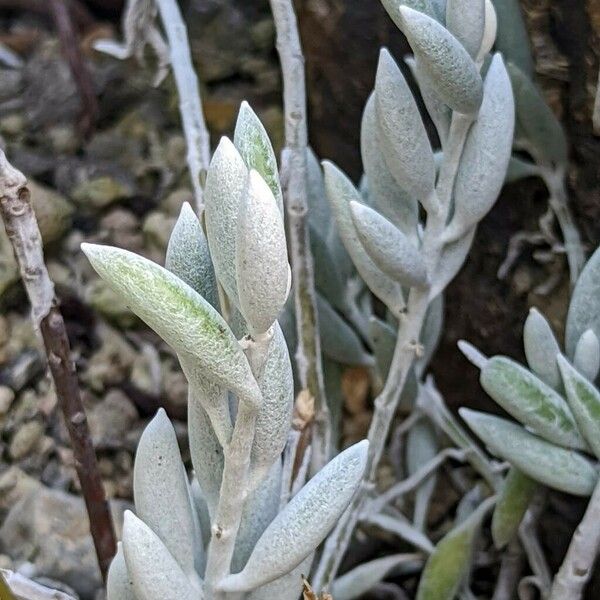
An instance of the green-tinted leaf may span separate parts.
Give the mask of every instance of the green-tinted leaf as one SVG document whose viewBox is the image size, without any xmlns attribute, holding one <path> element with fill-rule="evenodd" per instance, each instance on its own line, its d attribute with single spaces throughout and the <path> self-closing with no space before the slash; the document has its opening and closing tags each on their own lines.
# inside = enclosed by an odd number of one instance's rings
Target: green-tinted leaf
<svg viewBox="0 0 600 600">
<path fill-rule="evenodd" d="M 556 357 L 560 352 L 560 348 L 549 323 L 537 309 L 532 308 L 526 320 L 523 333 L 523 337 L 525 353 L 530 368 L 540 379 L 554 389 L 559 389 L 561 378 Z"/>
<path fill-rule="evenodd" d="M 594 381 L 598 375 L 600 368 L 600 343 L 596 335 L 592 329 L 587 329 L 581 336 L 576 346 L 573 361 L 575 368 L 590 381 Z"/>
<path fill-rule="evenodd" d="M 515 467 L 511 467 L 504 480 L 493 515 L 491 530 L 495 546 L 500 549 L 510 542 L 518 532 L 519 526 L 538 487 L 536 482 Z"/>
<path fill-rule="evenodd" d="M 347 251 L 361 276 L 374 294 L 388 306 L 392 313 L 399 315 L 404 304 L 401 287 L 398 283 L 384 273 L 375 265 L 362 246 L 352 219 L 350 201 L 361 201 L 361 196 L 347 177 L 332 163 L 324 161 L 325 183 L 328 197 L 337 227 L 338 232 Z"/>
<path fill-rule="evenodd" d="M 474 60 L 476 59 L 481 46 L 485 25 L 485 0 L 447 0 L 446 9 L 446 27 L 463 46 Z"/>
<path fill-rule="evenodd" d="M 539 172 L 537 166 L 533 163 L 527 160 L 525 160 L 513 155 L 509 162 L 505 180 L 505 183 L 512 183 L 525 178 L 533 176 L 537 176 Z"/>
<path fill-rule="evenodd" d="M 270 140 L 266 131 L 259 118 L 247 102 L 243 100 L 239 111 L 234 134 L 234 144 L 247 165 L 248 169 L 255 169 L 267 183 L 276 201 L 281 215 L 283 216 L 283 200 L 275 154 Z"/>
<path fill-rule="evenodd" d="M 335 258 L 329 248 L 326 242 L 318 231 L 311 228 L 310 239 L 315 268 L 314 271 L 316 289 L 338 310 L 345 311 L 347 303 L 345 296 L 346 292 L 346 284 L 335 262 Z"/>
<path fill-rule="evenodd" d="M 526 139 L 538 161 L 554 166 L 566 165 L 567 159 L 567 142 L 562 126 L 542 96 L 536 85 L 521 71 L 513 64 L 509 63 L 508 68 L 515 98 L 518 133 Z"/>
<path fill-rule="evenodd" d="M 406 235 L 410 238 L 416 237 L 418 219 L 418 201 L 399 186 L 386 163 L 376 119 L 374 94 L 372 94 L 365 105 L 361 125 L 361 153 L 364 171 L 368 182 L 370 205 L 396 225 Z"/>
<path fill-rule="evenodd" d="M 265 333 L 276 319 L 286 301 L 289 285 L 289 268 L 287 258 L 287 250 L 283 219 L 273 196 L 266 183 L 256 171 L 250 170 L 247 193 L 238 214 L 236 248 L 236 275 L 240 309 L 253 335 Z"/>
<path fill-rule="evenodd" d="M 596 455 L 600 459 L 600 392 L 589 380 L 578 372 L 560 353 L 557 358 L 568 401 L 581 432 Z"/>
<path fill-rule="evenodd" d="M 522 15 L 519 0 L 493 0 L 498 22 L 496 40 L 496 48 L 504 56 L 506 61 L 515 64 L 528 76 L 532 78 L 535 72 L 533 59 L 531 54 L 529 38 Z"/>
<path fill-rule="evenodd" d="M 169 270 L 195 290 L 212 305 L 215 309 L 219 309 L 219 303 L 216 280 L 206 238 L 199 221 L 189 203 L 185 202 L 182 206 L 180 214 L 171 234 L 167 248 L 165 266 Z"/>
<path fill-rule="evenodd" d="M 235 264 L 238 215 L 247 190 L 248 169 L 243 159 L 231 141 L 223 136 L 213 155 L 208 172 L 205 187 L 205 221 L 207 236 L 216 276 L 234 306 L 239 306 Z"/>
<path fill-rule="evenodd" d="M 380 141 L 385 160 L 392 175 L 401 189 L 428 208 L 430 204 L 430 197 L 435 184 L 435 166 L 432 149 L 416 102 L 404 77 L 389 52 L 384 48 L 380 53 L 376 77 L 374 97 L 376 118 Z"/>
<path fill-rule="evenodd" d="M 510 414 L 537 434 L 556 444 L 569 448 L 586 449 L 587 445 L 580 435 L 574 418 L 567 403 L 558 393 L 529 371 L 508 357 L 496 356 L 487 361 L 481 371 L 480 382 L 485 391 Z"/>
<path fill-rule="evenodd" d="M 307 148 L 307 189 L 308 211 L 308 219 L 312 229 L 320 234 L 323 240 L 327 240 L 331 227 L 331 214 L 326 194 L 323 175 L 320 163 L 317 157 L 311 148 Z"/>
<path fill-rule="evenodd" d="M 567 357 L 573 358 L 577 342 L 586 330 L 591 329 L 600 340 L 600 247 L 587 262 L 579 277 L 571 298 L 566 325 L 565 342 Z"/>
<path fill-rule="evenodd" d="M 260 392 L 242 350 L 225 322 L 212 306 L 190 287 L 164 268 L 134 253 L 109 246 L 82 244 L 82 249 L 99 275 L 126 301 L 131 310 L 152 328 L 179 353 L 187 353 L 195 358 L 199 366 L 203 368 L 207 377 L 239 395 L 242 399 L 259 404 Z"/>
<path fill-rule="evenodd" d="M 590 496 L 597 482 L 598 472 L 592 463 L 577 452 L 557 446 L 530 433 L 520 426 L 501 418 L 487 414 L 463 408 L 459 410 L 461 416 L 492 452 L 501 458 L 508 461 L 531 478 L 554 489 L 581 496 Z"/>
<path fill-rule="evenodd" d="M 385 273 L 403 285 L 409 286 L 425 287 L 428 282 L 426 266 L 421 255 L 410 240 L 388 220 L 370 207 L 352 200 L 350 204 L 354 224 L 361 242 L 372 260 Z"/>
<path fill-rule="evenodd" d="M 483 502 L 478 509 L 474 512 L 463 522 L 452 530 L 438 542 L 434 551 L 429 558 L 422 573 L 416 597 L 417 600 L 453 600 L 461 584 L 469 572 L 472 559 L 475 537 L 484 516 L 491 507 L 492 499 Z"/>
<path fill-rule="evenodd" d="M 402 5 L 400 9 L 403 23 L 402 29 L 421 65 L 428 72 L 433 86 L 443 102 L 458 112 L 469 114 L 476 113 L 481 104 L 483 96 L 483 84 L 476 65 L 460 42 L 446 29 L 436 21 L 424 14 Z"/>
</svg>

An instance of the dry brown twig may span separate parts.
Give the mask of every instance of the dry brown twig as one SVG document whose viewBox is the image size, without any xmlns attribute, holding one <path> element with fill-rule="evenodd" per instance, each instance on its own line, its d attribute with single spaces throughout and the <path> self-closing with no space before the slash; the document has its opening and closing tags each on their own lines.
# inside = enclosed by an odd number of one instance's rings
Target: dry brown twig
<svg viewBox="0 0 600 600">
<path fill-rule="evenodd" d="M 30 300 L 34 325 L 41 332 L 60 407 L 63 413 L 73 449 L 76 468 L 87 509 L 93 539 L 101 573 L 105 577 L 111 560 L 116 551 L 115 535 L 111 515 L 100 475 L 85 412 L 81 398 L 74 364 L 70 354 L 70 346 L 65 326 L 44 261 L 41 236 L 32 206 L 25 176 L 8 162 L 4 153 L 0 149 L 0 210 L 6 231 L 13 248 L 26 292 Z"/>
</svg>

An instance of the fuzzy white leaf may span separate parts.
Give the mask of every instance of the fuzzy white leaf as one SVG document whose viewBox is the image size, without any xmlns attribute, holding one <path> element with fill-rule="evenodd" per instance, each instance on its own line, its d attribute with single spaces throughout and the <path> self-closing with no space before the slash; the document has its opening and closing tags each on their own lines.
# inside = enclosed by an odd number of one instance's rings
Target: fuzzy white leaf
<svg viewBox="0 0 600 600">
<path fill-rule="evenodd" d="M 189 203 L 185 202 L 182 206 L 180 214 L 171 234 L 166 253 L 165 268 L 169 270 L 195 290 L 212 305 L 215 309 L 219 309 L 219 303 L 216 280 L 207 241 L 199 221 Z"/>
<path fill-rule="evenodd" d="M 253 335 L 266 332 L 276 319 L 286 301 L 288 289 L 288 273 L 287 250 L 283 219 L 275 200 L 268 186 L 256 170 L 251 170 L 249 175 L 247 193 L 240 210 L 237 226 L 236 255 L 236 272 L 240 309 Z"/>
<path fill-rule="evenodd" d="M 390 17 L 399 29 L 403 29 L 403 23 L 400 11 L 401 6 L 406 5 L 416 10 L 423 12 L 433 18 L 437 18 L 438 14 L 437 7 L 436 5 L 440 3 L 440 0 L 381 0 L 381 2 Z M 443 11 L 444 17 L 445 15 L 445 11 Z"/>
<path fill-rule="evenodd" d="M 178 352 L 191 354 L 209 378 L 239 395 L 241 399 L 258 404 L 261 396 L 247 360 L 235 338 L 226 323 L 216 310 L 194 290 L 170 272 L 149 260 L 128 251 L 108 246 L 82 244 L 82 248 L 96 271 L 127 303 L 131 310 Z"/>
<path fill-rule="evenodd" d="M 600 343 L 596 335 L 592 329 L 587 329 L 581 336 L 576 346 L 573 361 L 575 368 L 590 381 L 594 381 L 598 375 L 600 368 Z"/>
<path fill-rule="evenodd" d="M 204 595 L 197 587 L 192 584 L 184 572 L 157 535 L 142 521 L 129 511 L 125 511 L 123 534 L 123 549 L 127 568 L 133 583 L 136 598 L 147 600 L 195 600 L 202 599 Z"/>
<path fill-rule="evenodd" d="M 107 600 L 137 600 L 133 588 L 133 582 L 127 570 L 121 542 L 117 544 L 117 552 L 111 562 L 107 577 L 106 588 Z"/>
<path fill-rule="evenodd" d="M 324 164 L 325 184 L 329 201 L 339 234 L 346 249 L 359 273 L 371 290 L 395 315 L 399 315 L 404 305 L 401 286 L 377 267 L 361 244 L 352 219 L 350 204 L 351 200 L 360 201 L 361 196 L 352 183 L 341 170 L 326 160 Z"/>
<path fill-rule="evenodd" d="M 531 478 L 543 484 L 558 490 L 577 495 L 588 496 L 592 493 L 598 478 L 597 470 L 592 463 L 577 452 L 557 446 L 530 433 L 520 426 L 498 417 L 464 408 L 460 408 L 459 414 L 469 426 L 494 454 L 503 459 L 508 461 Z"/>
<path fill-rule="evenodd" d="M 134 499 L 137 514 L 158 536 L 184 571 L 189 574 L 194 571 L 194 561 L 197 548 L 194 538 L 194 518 L 188 490 L 187 478 L 173 427 L 162 407 L 144 430 L 139 442 L 135 459 L 133 479 Z"/>
<path fill-rule="evenodd" d="M 447 0 L 446 9 L 446 27 L 463 46 L 472 58 L 476 59 L 482 44 L 485 26 L 485 0 Z"/>
<path fill-rule="evenodd" d="M 391 173 L 400 187 L 411 197 L 423 203 L 427 210 L 431 207 L 431 196 L 435 183 L 435 166 L 433 152 L 417 104 L 403 75 L 387 49 L 383 48 L 380 52 L 375 84 L 375 110 L 380 142 L 384 157 Z"/>
<path fill-rule="evenodd" d="M 549 323 L 537 309 L 531 308 L 525 323 L 523 334 L 523 339 L 526 358 L 529 366 L 536 375 L 549 386 L 555 389 L 559 389 L 561 378 L 556 358 L 560 352 L 560 348 Z"/>
<path fill-rule="evenodd" d="M 418 205 L 417 200 L 399 186 L 386 162 L 382 147 L 377 121 L 374 94 L 371 94 L 364 108 L 361 125 L 361 153 L 364 171 L 368 182 L 370 205 L 400 228 L 409 238 L 416 238 L 418 219 Z"/>
<path fill-rule="evenodd" d="M 565 341 L 566 352 L 568 357 L 573 358 L 577 342 L 586 330 L 591 329 L 600 339 L 600 247 L 587 262 L 579 277 L 571 298 L 566 324 Z"/>
<path fill-rule="evenodd" d="M 456 177 L 454 189 L 455 203 L 454 215 L 446 235 L 448 239 L 457 239 L 464 234 L 487 214 L 495 202 L 503 185 L 512 149 L 514 125 L 514 101 L 509 77 L 501 57 L 497 54 L 493 59 L 485 78 L 483 102 L 477 119 L 468 134 Z"/>
<path fill-rule="evenodd" d="M 286 341 L 278 322 L 273 325 L 274 333 L 268 349 L 267 356 L 262 373 L 259 379 L 259 385 L 263 396 L 263 400 L 257 417 L 255 435 L 251 455 L 251 471 L 254 480 L 259 481 L 264 477 L 281 454 L 286 443 L 291 424 L 294 398 L 294 386 L 292 369 Z"/>
<path fill-rule="evenodd" d="M 433 298 L 440 294 L 461 269 L 470 250 L 476 231 L 475 226 L 460 238 L 445 245 L 442 251 L 440 259 L 438 263 L 435 275 L 431 277 L 432 285 L 429 297 Z"/>
<path fill-rule="evenodd" d="M 213 155 L 207 175 L 204 193 L 205 205 L 205 223 L 207 236 L 216 276 L 233 304 L 239 307 L 235 264 L 238 214 L 247 190 L 248 169 L 239 152 L 228 138 L 222 137 Z"/>
<path fill-rule="evenodd" d="M 310 567 L 313 559 L 313 554 L 311 554 L 294 569 L 288 573 L 261 587 L 255 590 L 248 595 L 247 600 L 298 600 L 303 587 L 302 575 L 306 575 L 310 571 Z"/>
<path fill-rule="evenodd" d="M 283 200 L 275 154 L 271 142 L 265 129 L 259 118 L 247 102 L 243 101 L 240 107 L 234 133 L 234 144 L 249 169 L 255 169 L 267 183 L 275 199 L 281 215 L 283 216 Z"/>
<path fill-rule="evenodd" d="M 429 75 L 436 91 L 444 103 L 460 113 L 471 114 L 476 113 L 481 104 L 483 95 L 483 84 L 476 65 L 460 42 L 446 29 L 434 19 L 420 12 L 401 5 L 402 28 L 414 52 Z"/>
<path fill-rule="evenodd" d="M 505 58 L 508 62 L 516 64 L 529 78 L 533 78 L 535 74 L 535 66 L 531 52 L 529 35 L 522 14 L 519 0 L 493 0 L 498 22 L 498 29 L 496 43 L 496 48 Z"/>
<path fill-rule="evenodd" d="M 406 236 L 388 220 L 370 207 L 352 200 L 350 204 L 353 221 L 361 241 L 371 259 L 383 271 L 403 285 L 410 286 L 425 287 L 428 283 L 426 266 L 419 252 Z"/>
<path fill-rule="evenodd" d="M 223 591 L 249 591 L 270 582 L 295 568 L 321 543 L 348 505 L 360 482 L 366 465 L 368 442 L 363 441 L 347 449 L 332 460 L 314 476 L 277 516 L 258 541 L 244 569 L 239 573 L 226 577 L 221 586 Z"/>
<path fill-rule="evenodd" d="M 493 4 L 491 0 L 485 0 L 484 32 L 481 44 L 477 58 L 478 63 L 483 62 L 486 55 L 490 52 L 494 45 L 496 38 L 498 25 L 496 12 Z"/>
</svg>

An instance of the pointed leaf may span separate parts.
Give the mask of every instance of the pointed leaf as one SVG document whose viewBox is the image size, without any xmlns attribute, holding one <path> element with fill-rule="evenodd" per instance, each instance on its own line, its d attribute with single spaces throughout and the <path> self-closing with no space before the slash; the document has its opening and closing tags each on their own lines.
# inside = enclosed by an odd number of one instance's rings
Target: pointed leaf
<svg viewBox="0 0 600 600">
<path fill-rule="evenodd" d="M 512 148 L 514 124 L 514 101 L 509 77 L 500 56 L 495 54 L 485 79 L 483 101 L 477 119 L 469 131 L 459 165 L 454 189 L 455 203 L 454 214 L 448 233 L 448 238 L 455 239 L 462 235 L 481 220 L 493 206 L 503 185 Z"/>
<path fill-rule="evenodd" d="M 313 559 L 313 554 L 311 554 L 294 569 L 288 573 L 261 587 L 248 594 L 247 600 L 298 600 L 303 587 L 303 583 L 302 576 L 308 573 Z"/>
<path fill-rule="evenodd" d="M 581 336 L 576 346 L 573 361 L 575 368 L 590 381 L 594 381 L 597 377 L 600 370 L 600 343 L 596 335 L 592 329 L 587 329 Z"/>
<path fill-rule="evenodd" d="M 252 169 L 249 176 L 247 194 L 239 212 L 236 246 L 236 272 L 240 309 L 249 326 L 251 333 L 258 334 L 266 332 L 276 319 L 286 301 L 288 288 L 288 273 L 287 250 L 283 219 L 272 194 L 262 177 Z"/>
<path fill-rule="evenodd" d="M 365 366 L 371 366 L 374 362 L 373 357 L 366 352 L 359 337 L 347 323 L 331 306 L 324 298 L 317 294 L 317 308 L 322 347 L 324 355 L 337 362 L 348 365 Z"/>
<path fill-rule="evenodd" d="M 481 371 L 480 383 L 487 393 L 510 414 L 537 434 L 554 443 L 569 448 L 586 449 L 587 445 L 579 433 L 575 420 L 567 403 L 558 393 L 518 363 L 506 357 L 496 356 L 488 360 Z"/>
<path fill-rule="evenodd" d="M 321 543 L 348 505 L 360 482 L 366 465 L 368 442 L 363 441 L 347 449 L 331 461 L 305 485 L 268 527 L 257 543 L 243 571 L 225 578 L 221 588 L 225 591 L 248 591 L 270 582 L 293 569 Z"/>
<path fill-rule="evenodd" d="M 462 267 L 469 252 L 475 236 L 476 226 L 474 226 L 460 238 L 445 245 L 442 251 L 440 259 L 438 263 L 435 275 L 431 277 L 432 284 L 429 297 L 433 298 L 439 295 L 454 278 Z"/>
<path fill-rule="evenodd" d="M 513 64 L 508 63 L 508 67 L 515 99 L 516 109 L 516 117 L 519 134 L 526 138 L 536 155 L 535 159 L 554 167 L 564 165 L 568 162 L 568 155 L 567 143 L 564 131 L 560 123 L 542 96 L 536 85 L 521 71 Z"/>
<path fill-rule="evenodd" d="M 207 175 L 204 193 L 205 205 L 205 221 L 207 236 L 216 276 L 233 304 L 239 307 L 235 264 L 238 214 L 247 190 L 248 167 L 231 141 L 223 136 L 213 155 Z"/>
<path fill-rule="evenodd" d="M 314 261 L 314 267 L 315 287 L 335 308 L 343 312 L 347 308 L 346 291 L 346 283 L 335 261 L 335 257 L 328 246 L 325 240 L 318 231 L 311 228 L 310 237 L 311 249 Z"/>
<path fill-rule="evenodd" d="M 433 18 L 405 6 L 401 6 L 400 11 L 403 24 L 402 28 L 414 52 L 429 75 L 437 93 L 444 102 L 454 110 L 467 114 L 476 113 L 481 105 L 483 94 L 483 84 L 476 65 L 460 42 L 446 29 Z"/>
<path fill-rule="evenodd" d="M 600 457 L 600 392 L 589 380 L 578 372 L 560 353 L 557 358 L 568 401 L 580 430 L 597 457 Z"/>
<path fill-rule="evenodd" d="M 180 214 L 171 234 L 168 245 L 166 255 L 165 268 L 181 279 L 208 301 L 215 309 L 219 310 L 219 303 L 216 280 L 206 238 L 199 221 L 189 203 L 185 202 L 182 206 Z"/>
<path fill-rule="evenodd" d="M 496 49 L 505 57 L 506 61 L 517 65 L 528 77 L 532 78 L 535 72 L 534 63 L 531 52 L 529 37 L 522 14 L 519 0 L 493 0 L 497 16 L 498 26 L 496 41 Z"/>
<path fill-rule="evenodd" d="M 136 254 L 113 247 L 88 244 L 82 244 L 82 249 L 99 275 L 126 301 L 131 310 L 178 352 L 187 352 L 195 358 L 208 377 L 239 395 L 242 399 L 256 403 L 260 403 L 260 392 L 242 350 L 224 320 L 211 305 L 189 286 L 162 267 Z"/>
<path fill-rule="evenodd" d="M 568 357 L 573 358 L 577 342 L 586 330 L 591 329 L 600 339 L 600 248 L 598 248 L 587 262 L 579 277 L 571 298 L 566 324 L 565 341 L 566 353 Z"/>
<path fill-rule="evenodd" d="M 435 166 L 432 149 L 416 102 L 404 77 L 394 60 L 384 47 L 380 53 L 376 77 L 374 97 L 376 117 L 382 151 L 390 171 L 398 184 L 409 196 L 423 203 L 426 208 L 435 184 Z"/>
<path fill-rule="evenodd" d="M 281 215 L 283 216 L 283 200 L 275 154 L 269 137 L 259 118 L 247 102 L 243 101 L 240 107 L 234 133 L 234 144 L 249 169 L 253 169 L 258 172 L 268 185 L 275 199 Z"/>
<path fill-rule="evenodd" d="M 332 163 L 324 161 L 325 182 L 328 198 L 337 227 L 338 232 L 344 245 L 359 273 L 374 294 L 387 305 L 393 314 L 399 315 L 404 303 L 400 285 L 380 270 L 374 263 L 362 246 L 352 219 L 350 200 L 361 201 L 360 195 L 347 177 Z"/>
<path fill-rule="evenodd" d="M 422 12 L 433 18 L 438 18 L 438 13 L 437 6 L 441 0 L 381 0 L 381 2 L 390 17 L 399 29 L 403 29 L 403 23 L 400 11 L 400 7 L 405 5 Z M 443 16 L 445 16 L 445 11 L 443 11 Z"/>
<path fill-rule="evenodd" d="M 189 495 L 187 478 L 174 429 L 165 411 L 161 408 L 144 430 L 139 442 L 134 465 L 133 483 L 135 506 L 138 517 L 146 523 L 162 541 L 183 570 L 188 574 L 193 572 L 196 546 L 193 536 L 194 530 L 194 517 Z"/>
<path fill-rule="evenodd" d="M 504 480 L 493 515 L 491 528 L 492 536 L 496 548 L 500 549 L 507 545 L 517 534 L 519 526 L 526 512 L 535 493 L 539 486 L 536 482 L 515 467 L 511 467 Z"/>
<path fill-rule="evenodd" d="M 309 147 L 307 150 L 307 188 L 308 216 L 309 222 L 312 228 L 319 233 L 322 239 L 326 241 L 331 227 L 331 214 L 326 194 L 323 175 L 320 163 L 313 150 Z"/>
<path fill-rule="evenodd" d="M 498 25 L 496 12 L 493 5 L 492 0 L 485 0 L 484 5 L 484 32 L 480 48 L 477 57 L 478 64 L 483 61 L 485 57 L 492 49 L 496 40 L 497 30 Z"/>
<path fill-rule="evenodd" d="M 370 95 L 365 106 L 361 124 L 361 153 L 364 171 L 368 180 L 370 205 L 396 225 L 409 238 L 415 238 L 417 230 L 418 218 L 418 205 L 417 200 L 399 186 L 386 162 L 380 137 L 376 114 L 374 93 Z"/>
<path fill-rule="evenodd" d="M 277 321 L 274 325 L 274 334 L 269 346 L 265 363 L 259 382 L 263 400 L 258 415 L 255 428 L 255 435 L 251 455 L 251 470 L 256 481 L 262 480 L 280 456 L 286 443 L 291 424 L 294 398 L 294 384 L 291 364 L 285 339 Z"/>
<path fill-rule="evenodd" d="M 122 544 L 120 541 L 117 546 L 117 552 L 110 565 L 107 577 L 106 590 L 107 600 L 136 600 L 133 587 L 133 582 L 128 573 L 122 548 Z"/>
<path fill-rule="evenodd" d="M 368 206 L 352 200 L 350 204 L 353 219 L 359 238 L 373 262 L 383 271 L 403 285 L 410 286 L 425 287 L 428 282 L 426 266 L 419 252 L 407 237 L 387 219 Z"/>
<path fill-rule="evenodd" d="M 560 352 L 560 348 L 549 323 L 537 309 L 531 308 L 526 320 L 523 333 L 523 337 L 525 353 L 529 367 L 541 380 L 554 389 L 558 389 L 561 383 L 561 378 L 556 357 Z"/>
<path fill-rule="evenodd" d="M 469 572 L 472 560 L 475 538 L 482 520 L 491 506 L 492 499 L 487 499 L 467 519 L 453 529 L 439 541 L 434 551 L 429 558 L 422 573 L 417 592 L 416 600 L 452 600 L 456 597 L 459 587 Z"/>
<path fill-rule="evenodd" d="M 559 447 L 528 432 L 522 427 L 501 418 L 461 407 L 459 414 L 492 452 L 501 458 L 508 461 L 531 478 L 545 485 L 564 492 L 587 497 L 592 493 L 599 475 L 592 463 L 577 452 Z"/>
<path fill-rule="evenodd" d="M 463 46 L 474 60 L 477 58 L 481 45 L 483 37 L 485 25 L 485 0 L 447 0 L 446 9 L 446 27 Z"/>
<path fill-rule="evenodd" d="M 146 600 L 195 600 L 204 596 L 191 582 L 157 535 L 142 521 L 129 511 L 125 511 L 123 537 L 123 549 L 128 572 L 132 580 L 136 598 L 142 598 Z"/>
</svg>

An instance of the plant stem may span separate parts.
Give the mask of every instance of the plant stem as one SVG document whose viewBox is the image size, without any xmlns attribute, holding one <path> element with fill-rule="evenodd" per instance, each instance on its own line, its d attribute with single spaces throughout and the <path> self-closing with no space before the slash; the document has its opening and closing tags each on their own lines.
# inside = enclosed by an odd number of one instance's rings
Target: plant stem
<svg viewBox="0 0 600 600">
<path fill-rule="evenodd" d="M 369 448 L 365 477 L 350 505 L 325 543 L 324 550 L 313 579 L 315 588 L 325 590 L 330 588 L 364 507 L 366 498 L 374 487 L 378 468 L 393 419 L 406 381 L 417 352 L 420 334 L 431 298 L 428 288 L 424 289 L 415 287 L 410 290 L 405 314 L 401 318 L 392 362 L 384 388 L 375 401 L 375 410 L 368 434 Z M 428 213 L 421 250 L 430 279 L 434 276 L 443 248 L 442 237 L 447 221 L 454 182 L 467 133 L 472 123 L 472 117 L 454 113 L 435 194 L 435 199 L 427 205 L 438 206 L 438 211 Z"/>
<path fill-rule="evenodd" d="M 32 307 L 32 315 L 35 327 L 40 329 L 59 404 L 64 417 L 75 457 L 75 464 L 89 518 L 90 528 L 95 547 L 101 574 L 105 578 L 110 563 L 116 551 L 116 543 L 111 514 L 105 494 L 78 385 L 77 377 L 64 322 L 54 295 L 54 288 L 47 271 L 44 261 L 41 237 L 24 175 L 9 164 L 4 154 L 0 150 L 0 209 L 8 237 L 13 247 L 24 285 Z"/>
<path fill-rule="evenodd" d="M 549 600 L 577 600 L 581 598 L 585 587 L 591 576 L 595 560 L 600 550 L 600 481 L 595 488 L 583 518 L 576 529 L 563 562 L 554 580 L 551 590 Z"/>
<path fill-rule="evenodd" d="M 310 236 L 307 218 L 307 125 L 304 59 L 292 0 L 270 0 L 277 36 L 276 44 L 280 59 L 283 82 L 283 99 L 285 118 L 285 147 L 282 154 L 282 180 L 287 216 L 298 340 L 296 359 L 301 387 L 308 390 L 315 402 L 315 416 L 312 429 L 312 448 L 311 473 L 315 473 L 329 460 L 331 444 L 331 426 L 324 385 L 319 330 L 316 308 L 313 259 L 310 250 Z"/>
<path fill-rule="evenodd" d="M 168 40 L 171 64 L 179 96 L 179 108 L 187 146 L 187 162 L 193 189 L 197 214 L 201 217 L 203 210 L 203 188 L 202 183 L 210 162 L 210 137 L 206 126 L 198 88 L 198 80 L 192 62 L 186 26 L 183 20 L 176 0 L 156 0 L 165 32 Z"/>
</svg>

